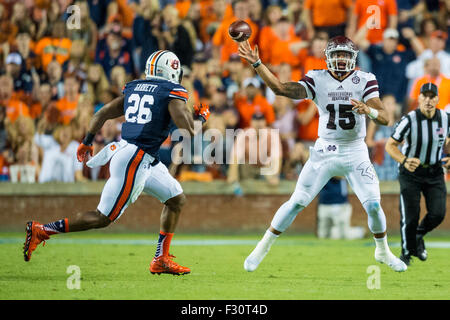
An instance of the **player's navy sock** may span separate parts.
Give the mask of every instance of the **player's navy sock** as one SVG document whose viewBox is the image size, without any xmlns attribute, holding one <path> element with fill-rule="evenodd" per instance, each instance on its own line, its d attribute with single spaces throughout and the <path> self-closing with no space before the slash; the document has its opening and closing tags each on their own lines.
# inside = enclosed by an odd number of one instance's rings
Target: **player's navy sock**
<svg viewBox="0 0 450 320">
<path fill-rule="evenodd" d="M 61 220 L 60 220 L 43 225 L 43 228 L 45 232 L 49 235 L 51 235 L 59 233 L 64 233 L 69 232 L 69 230 L 68 219 L 66 218 Z"/>
<path fill-rule="evenodd" d="M 167 256 L 169 255 L 169 250 L 171 241 L 174 234 L 175 233 L 168 233 L 161 231 L 160 232 L 157 247 L 155 255 L 155 258 L 157 258 L 164 255 Z"/>
</svg>

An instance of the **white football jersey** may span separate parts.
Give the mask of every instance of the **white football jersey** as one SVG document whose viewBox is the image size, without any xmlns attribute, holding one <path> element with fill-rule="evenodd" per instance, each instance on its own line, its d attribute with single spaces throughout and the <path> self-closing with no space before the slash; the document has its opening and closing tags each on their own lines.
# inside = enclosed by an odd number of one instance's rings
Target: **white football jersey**
<svg viewBox="0 0 450 320">
<path fill-rule="evenodd" d="M 351 98 L 357 100 L 365 102 L 370 99 L 375 97 L 379 97 L 378 84 L 376 78 L 372 73 L 368 73 L 360 70 L 354 70 L 342 81 L 338 80 L 327 70 L 311 70 L 298 82 L 306 88 L 308 99 L 312 99 L 318 107 L 319 115 L 319 123 L 318 136 L 329 141 L 340 141 L 345 142 L 364 138 L 366 134 L 366 115 L 362 115 L 352 111 Z"/>
</svg>

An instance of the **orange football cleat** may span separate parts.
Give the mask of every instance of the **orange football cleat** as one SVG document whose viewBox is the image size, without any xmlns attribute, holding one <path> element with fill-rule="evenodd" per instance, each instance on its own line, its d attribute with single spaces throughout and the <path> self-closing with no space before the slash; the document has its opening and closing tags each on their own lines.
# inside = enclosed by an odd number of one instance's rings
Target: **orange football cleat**
<svg viewBox="0 0 450 320">
<path fill-rule="evenodd" d="M 157 274 L 166 273 L 176 275 L 181 275 L 188 274 L 190 273 L 190 269 L 186 267 L 181 266 L 171 259 L 176 257 L 172 255 L 164 256 L 164 255 L 157 258 L 153 258 L 153 259 L 150 265 L 150 272 L 153 274 Z"/>
<path fill-rule="evenodd" d="M 45 245 L 45 240 L 48 240 L 50 238 L 47 234 L 43 229 L 43 225 L 37 222 L 33 221 L 28 221 L 26 228 L 26 238 L 23 249 L 25 261 L 30 261 L 32 253 L 40 243 L 44 241 L 43 245 Z"/>
</svg>

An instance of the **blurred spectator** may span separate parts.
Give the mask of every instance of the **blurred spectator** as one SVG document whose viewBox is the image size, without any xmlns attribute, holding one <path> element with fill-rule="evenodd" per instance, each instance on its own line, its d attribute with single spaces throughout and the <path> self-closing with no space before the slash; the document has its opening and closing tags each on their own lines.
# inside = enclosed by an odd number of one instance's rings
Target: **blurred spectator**
<svg viewBox="0 0 450 320">
<path fill-rule="evenodd" d="M 167 45 L 167 49 L 175 53 L 179 58 L 182 65 L 186 65 L 190 68 L 192 63 L 194 54 L 194 48 L 192 45 L 191 39 L 188 32 L 182 24 L 178 16 L 178 12 L 176 8 L 172 5 L 167 5 L 163 11 L 163 17 L 164 21 L 163 28 L 163 36 L 165 40 Z"/>
<path fill-rule="evenodd" d="M 75 116 L 70 123 L 72 127 L 72 135 L 73 139 L 78 141 L 82 141 L 86 135 L 88 131 L 90 123 L 94 113 L 94 109 L 93 102 L 85 95 L 81 95 L 79 99 L 75 114 Z"/>
<path fill-rule="evenodd" d="M 81 40 L 86 48 L 85 54 L 90 59 L 94 59 L 95 55 L 98 38 L 98 32 L 96 23 L 91 19 L 88 1 L 82 0 L 78 0 L 73 3 L 80 9 L 80 27 L 71 29 L 67 32 L 69 37 L 72 41 Z M 79 44 L 79 42 L 76 44 L 74 43 L 73 45 Z"/>
<path fill-rule="evenodd" d="M 61 65 L 69 59 L 72 42 L 66 35 L 66 29 L 64 21 L 56 21 L 53 25 L 51 29 L 51 36 L 44 37 L 37 42 L 34 51 L 41 59 L 41 64 L 46 71 L 48 66 L 52 61 L 57 61 Z"/>
<path fill-rule="evenodd" d="M 94 0 L 92 1 L 87 1 L 89 8 L 90 17 L 96 25 L 98 29 L 100 29 L 105 25 L 107 17 L 107 11 L 108 5 L 113 1 L 111 0 Z"/>
<path fill-rule="evenodd" d="M 79 143 L 72 139 L 72 130 L 71 126 L 59 126 L 54 132 L 53 136 L 40 134 L 36 134 L 34 138 L 36 143 L 43 151 L 43 156 L 42 165 L 39 177 L 39 182 L 42 183 L 55 181 L 64 182 L 84 181 L 85 179 L 82 174 L 82 168 L 83 164 L 79 162 L 76 157 L 76 153 Z"/>
<path fill-rule="evenodd" d="M 97 50 L 95 62 L 101 64 L 105 72 L 106 76 L 110 79 L 111 73 L 112 68 L 119 65 L 125 68 L 127 75 L 131 75 L 134 71 L 133 68 L 132 59 L 128 50 L 126 39 L 122 35 L 122 31 L 118 25 L 114 25 L 108 33 L 107 32 L 106 39 L 97 48 Z"/>
<path fill-rule="evenodd" d="M 231 99 L 234 97 L 235 93 L 239 91 L 239 86 L 241 79 L 241 72 L 243 66 L 240 57 L 236 54 L 230 55 L 230 59 L 223 66 L 224 73 L 227 75 L 222 80 L 226 88 L 227 99 Z"/>
<path fill-rule="evenodd" d="M 283 96 L 276 96 L 274 104 L 273 103 L 276 119 L 272 126 L 275 129 L 279 130 L 280 137 L 282 146 L 283 154 L 289 155 L 294 146 L 295 142 L 295 135 L 296 129 L 295 127 L 297 112 L 294 108 L 294 104 L 292 100 Z"/>
<path fill-rule="evenodd" d="M 18 31 L 18 27 L 9 19 L 8 13 L 3 3 L 0 3 L 0 47 L 4 56 L 6 56 L 9 52 L 9 46 L 13 43 L 15 38 Z"/>
<path fill-rule="evenodd" d="M 119 96 L 121 94 L 124 87 L 127 82 L 128 82 L 129 78 L 126 73 L 124 68 L 121 66 L 116 66 L 112 69 L 111 74 L 111 79 L 110 83 L 111 83 L 110 91 L 112 91 L 115 95 Z"/>
<path fill-rule="evenodd" d="M 43 80 L 49 83 L 51 87 L 52 97 L 53 100 L 57 100 L 61 98 L 64 94 L 64 83 L 62 79 L 62 66 L 55 60 L 51 62 L 50 62 Z"/>
<path fill-rule="evenodd" d="M 27 142 L 32 141 L 35 129 L 34 123 L 31 118 L 20 115 L 15 122 L 6 122 L 6 128 L 9 141 L 13 150 L 16 151 L 20 148 L 19 147 Z M 34 157 L 36 161 L 37 164 L 37 157 Z"/>
<path fill-rule="evenodd" d="M 420 24 L 420 32 L 418 37 L 422 43 L 424 48 L 428 49 L 430 46 L 430 42 L 431 36 L 434 31 L 438 30 L 438 24 L 435 18 L 431 17 L 429 17 L 423 19 Z"/>
<path fill-rule="evenodd" d="M 50 84 L 46 83 L 42 83 L 39 87 L 39 88 L 36 95 L 37 101 L 36 101 L 31 105 L 30 110 L 30 114 L 33 119 L 38 119 L 49 110 L 50 105 L 52 101 L 52 97 L 51 88 Z"/>
<path fill-rule="evenodd" d="M 56 109 L 60 112 L 60 116 L 58 122 L 67 126 L 75 116 L 79 98 L 79 89 L 80 85 L 78 80 L 75 75 L 69 74 L 64 78 L 64 96 L 56 102 Z"/>
<path fill-rule="evenodd" d="M 183 76 L 181 84 L 189 93 L 188 99 L 187 102 L 187 106 L 191 111 L 192 109 L 194 104 L 197 105 L 200 103 L 200 98 L 198 93 L 194 87 L 194 80 L 192 76 L 192 71 L 189 67 L 185 66 L 182 66 L 183 70 Z"/>
<path fill-rule="evenodd" d="M 151 54 L 159 49 L 164 49 L 164 41 L 162 31 L 162 19 L 160 14 L 159 14 L 153 0 L 142 0 L 138 11 L 133 23 L 133 43 L 135 51 L 137 66 L 139 73 L 144 73 L 146 61 Z"/>
<path fill-rule="evenodd" d="M 102 101 L 102 94 L 107 91 L 109 91 L 110 85 L 105 73 L 101 65 L 99 64 L 92 64 L 88 66 L 87 75 L 87 94 L 92 102 L 93 101 L 95 105 Z"/>
<path fill-rule="evenodd" d="M 235 105 L 239 113 L 240 117 L 239 128 L 246 128 L 250 126 L 252 118 L 254 114 L 262 114 L 266 120 L 266 124 L 269 126 L 274 122 L 275 118 L 273 107 L 269 104 L 264 96 L 260 92 L 260 82 L 255 78 L 248 78 L 243 80 L 242 85 L 243 90 L 243 94 L 236 93 L 235 98 Z"/>
<path fill-rule="evenodd" d="M 24 3 L 22 2 L 16 2 L 13 6 L 13 10 L 11 18 L 11 23 L 12 23 L 18 27 L 18 32 L 20 33 L 24 33 L 35 34 L 36 32 L 36 27 L 33 22 L 31 18 L 28 14 L 27 9 Z"/>
<path fill-rule="evenodd" d="M 315 141 L 318 137 L 319 117 L 317 107 L 313 101 L 308 99 L 306 99 L 299 102 L 296 107 L 297 111 L 297 121 L 299 125 L 297 131 L 297 139 L 302 143 L 306 145 L 306 147 L 313 146 Z"/>
<path fill-rule="evenodd" d="M 356 34 L 357 30 L 364 26 L 366 26 L 368 30 L 367 35 L 367 40 L 372 44 L 380 43 L 383 39 L 383 33 L 386 28 L 397 29 L 398 17 L 396 0 L 385 0 L 381 2 L 374 0 L 356 0 L 349 22 L 349 28 L 346 35 L 352 38 Z"/>
<path fill-rule="evenodd" d="M 425 1 L 419 0 L 397 0 L 398 12 L 398 29 L 400 30 L 405 27 L 414 28 L 415 18 L 423 13 L 425 9 Z"/>
<path fill-rule="evenodd" d="M 7 135 L 5 126 L 6 112 L 6 108 L 2 105 L 0 105 L 0 158 L 2 158 L 2 154 L 7 144 Z M 2 168 L 3 160 L 2 163 L 0 165 L 0 174 L 3 167 Z"/>
<path fill-rule="evenodd" d="M 407 80 L 405 74 L 407 64 L 415 59 L 415 55 L 413 51 L 409 50 L 398 50 L 399 32 L 395 29 L 388 29 L 383 32 L 383 42 L 377 45 L 372 44 L 363 37 L 356 38 L 356 42 L 360 49 L 366 52 L 371 60 L 371 69 L 378 81 L 380 95 L 392 94 L 398 102 L 403 102 L 407 91 Z M 408 29 L 411 33 L 404 32 L 410 42 L 420 46 L 419 41 L 412 29 Z"/>
<path fill-rule="evenodd" d="M 15 122 L 19 116 L 30 117 L 29 109 L 27 105 L 23 102 L 14 97 L 14 91 L 13 93 L 14 85 L 13 80 L 11 76 L 6 74 L 0 76 L 0 105 L 6 108 L 6 114 L 7 120 L 11 123 Z"/>
<path fill-rule="evenodd" d="M 128 38 L 131 38 L 132 27 L 135 14 L 134 10 L 138 7 L 135 5 L 130 5 L 130 3 L 136 2 L 136 0 L 132 1 L 126 0 L 115 0 L 108 5 L 108 17 L 107 22 L 111 22 L 111 20 L 116 18 L 116 16 L 120 18 L 124 33 L 123 35 Z M 165 7 L 162 4 L 161 7 Z"/>
<path fill-rule="evenodd" d="M 277 69 L 277 73 L 276 74 L 279 80 L 282 82 L 296 81 L 299 79 L 294 79 L 292 73 L 292 69 L 290 65 L 286 63 L 281 63 Z M 276 96 L 275 95 L 273 91 L 267 86 L 265 92 L 265 96 L 266 98 L 270 104 L 274 104 Z"/>
<path fill-rule="evenodd" d="M 272 66 L 276 67 L 283 63 L 288 63 L 291 67 L 292 77 L 295 79 L 300 79 L 302 75 L 300 64 L 300 57 L 296 54 L 300 48 L 309 46 L 307 42 L 301 42 L 301 39 L 294 34 L 292 26 L 287 18 L 288 17 L 281 17 L 275 25 L 274 30 L 275 37 L 272 38 L 271 46 L 268 48 L 269 52 L 268 56 L 270 60 L 266 61 Z"/>
<path fill-rule="evenodd" d="M 385 150 L 385 146 L 388 139 L 392 134 L 394 130 L 393 125 L 401 118 L 401 106 L 397 104 L 395 96 L 391 95 L 383 95 L 382 101 L 388 113 L 389 121 L 389 126 L 379 126 L 374 121 L 370 121 L 367 128 L 366 143 L 369 148 L 373 164 L 379 180 L 397 180 L 398 176 L 398 163 L 391 157 L 388 154 Z"/>
<path fill-rule="evenodd" d="M 352 5 L 352 0 L 305 0 L 304 5 L 304 13 L 309 39 L 313 39 L 316 32 L 322 31 L 327 33 L 330 38 L 340 35 L 345 35 L 348 21 L 351 15 Z"/>
<path fill-rule="evenodd" d="M 295 33 L 298 37 L 299 36 L 304 39 L 308 39 L 307 31 L 307 27 L 305 21 L 303 8 L 304 0 L 286 0 L 281 2 L 281 6 L 282 5 L 287 2 L 287 8 L 285 8 L 288 17 L 294 27 Z"/>
<path fill-rule="evenodd" d="M 317 215 L 317 236 L 320 238 L 343 239 L 360 239 L 364 237 L 365 231 L 364 227 L 351 227 L 351 223 L 352 207 L 348 200 L 347 181 L 339 177 L 332 177 L 329 181 L 323 188 L 319 194 L 319 201 Z"/>
<path fill-rule="evenodd" d="M 206 45 L 210 42 L 212 37 L 224 19 L 227 19 L 232 16 L 232 10 L 230 5 L 227 0 L 208 0 L 206 1 L 193 2 L 191 1 L 180 1 L 183 2 L 191 2 L 191 4 L 188 12 L 186 18 L 193 22 L 195 28 L 201 42 Z M 177 4 L 181 2 L 178 0 Z"/>
<path fill-rule="evenodd" d="M 266 9 L 265 18 L 265 25 L 261 28 L 258 41 L 259 51 L 261 60 L 268 63 L 270 59 L 270 48 L 276 38 L 276 35 L 274 30 L 275 26 L 281 18 L 283 14 L 281 7 L 275 5 L 271 5 Z M 292 30 L 293 35 L 295 35 L 295 31 L 292 25 L 291 31 Z"/>
<path fill-rule="evenodd" d="M 34 61 L 36 56 L 34 52 L 31 49 L 32 43 L 32 39 L 29 32 L 19 32 L 16 37 L 15 39 L 15 43 L 17 47 L 18 52 L 21 56 L 24 62 L 24 66 L 27 70 L 31 69 L 32 65 L 34 67 L 36 63 Z"/>
<path fill-rule="evenodd" d="M 258 25 L 261 25 L 263 21 L 263 9 L 260 0 L 246 0 L 248 1 L 249 11 L 249 15 L 250 19 Z"/>
<path fill-rule="evenodd" d="M 282 155 L 280 139 L 276 130 L 270 130 L 267 126 L 266 120 L 263 114 L 259 113 L 255 113 L 252 117 L 248 128 L 238 132 L 231 154 L 227 177 L 227 182 L 233 185 L 234 191 L 236 195 L 241 195 L 242 191 L 239 182 L 246 179 L 264 179 L 271 185 L 275 185 L 279 184 Z M 267 172 L 263 171 L 264 168 Z"/>
<path fill-rule="evenodd" d="M 224 19 L 216 31 L 212 39 L 212 43 L 214 47 L 214 57 L 220 57 L 221 62 L 223 63 L 229 60 L 230 56 L 234 53 L 238 53 L 238 44 L 229 36 L 228 31 L 229 25 L 236 20 L 243 20 L 249 24 L 252 30 L 252 34 L 249 41 L 252 46 L 255 44 L 256 39 L 259 29 L 257 25 L 251 21 L 249 15 L 249 11 L 248 2 L 245 0 L 234 0 L 232 3 L 233 17 L 226 19 Z"/>
<path fill-rule="evenodd" d="M 17 97 L 27 103 L 31 103 L 31 95 L 33 88 L 33 82 L 31 74 L 25 70 L 22 58 L 20 54 L 16 52 L 13 52 L 8 55 L 6 59 L 6 73 L 10 75 L 13 79 L 14 83 L 14 91 L 17 95 Z"/>
<path fill-rule="evenodd" d="M 410 110 L 417 108 L 418 104 L 418 98 L 420 93 L 420 89 L 423 84 L 430 82 L 436 84 L 438 88 L 439 96 L 439 101 L 436 108 L 445 110 L 450 107 L 450 78 L 447 78 L 441 71 L 441 61 L 436 57 L 425 61 L 425 67 L 424 65 L 425 72 L 424 76 L 416 79 L 411 89 L 409 97 L 410 99 L 409 104 Z"/>
<path fill-rule="evenodd" d="M 86 91 L 86 85 L 85 81 L 87 77 L 87 49 L 84 41 L 80 39 L 78 40 L 74 40 L 70 52 L 70 58 L 63 65 L 62 70 L 64 74 L 68 73 L 76 75 L 79 80 L 80 78 L 81 84 L 81 91 L 84 92 Z"/>
<path fill-rule="evenodd" d="M 228 101 L 226 95 L 226 89 L 223 87 L 219 87 L 214 93 L 211 98 L 210 107 L 210 111 L 213 116 L 219 119 L 224 124 L 219 127 L 235 129 L 238 124 L 239 117 L 238 113 L 235 108 L 229 106 Z M 207 126 L 214 128 L 212 125 Z"/>
<path fill-rule="evenodd" d="M 438 20 L 439 24 L 441 30 L 446 30 L 447 34 L 450 34 L 450 0 L 444 0 L 439 12 L 438 16 Z M 449 52 L 450 50 L 450 39 L 448 38 L 447 37 L 446 47 L 446 51 Z"/>
<path fill-rule="evenodd" d="M 302 56 L 301 62 L 303 69 L 303 74 L 305 74 L 309 71 L 315 69 L 326 69 L 327 67 L 325 54 L 325 50 L 328 42 L 328 34 L 322 31 L 318 31 L 313 38 L 310 45 L 309 49 L 305 50 L 306 56 Z"/>
<path fill-rule="evenodd" d="M 21 182 L 34 183 L 36 179 L 36 176 L 39 170 L 39 152 L 37 146 L 33 141 L 34 129 L 34 123 L 32 119 L 28 117 L 19 116 L 17 120 L 13 123 L 10 123 L 7 128 L 8 134 L 8 138 L 11 143 L 12 148 L 14 152 L 14 159 L 9 168 L 11 182 Z"/>
<path fill-rule="evenodd" d="M 447 33 L 440 30 L 432 32 L 431 37 L 429 40 L 429 48 L 425 50 L 418 55 L 417 59 L 409 63 L 406 70 L 406 74 L 407 78 L 411 81 L 424 75 L 424 62 L 429 59 L 433 58 L 435 55 L 440 61 L 441 71 L 447 78 L 450 77 L 450 54 L 445 51 L 446 41 L 448 37 Z"/>
</svg>

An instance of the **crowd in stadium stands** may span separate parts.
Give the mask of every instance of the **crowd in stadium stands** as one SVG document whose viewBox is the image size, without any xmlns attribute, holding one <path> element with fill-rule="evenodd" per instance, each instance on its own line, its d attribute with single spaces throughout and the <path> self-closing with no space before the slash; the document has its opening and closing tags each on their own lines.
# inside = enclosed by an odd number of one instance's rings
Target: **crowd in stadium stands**
<svg viewBox="0 0 450 320">
<path fill-rule="evenodd" d="M 108 178 L 108 167 L 90 169 L 76 160 L 76 148 L 86 133 L 90 119 L 103 105 L 119 95 L 126 82 L 143 76 L 147 56 L 159 49 L 169 49 L 179 57 L 184 69 L 183 85 L 189 92 L 188 108 L 200 103 L 211 105 L 211 116 L 205 129 L 215 128 L 224 134 L 226 129 L 271 128 L 279 129 L 280 148 L 272 146 L 270 156 L 279 168 L 273 175 L 261 176 L 259 159 L 255 165 L 225 165 L 196 162 L 192 165 L 174 165 L 171 156 L 174 146 L 169 137 L 161 148 L 161 159 L 180 181 L 223 179 L 239 188 L 238 182 L 246 177 L 266 179 L 269 184 L 277 184 L 280 179 L 296 179 L 303 163 L 308 159 L 308 150 L 317 137 L 318 111 L 311 100 L 296 101 L 275 95 L 258 77 L 252 68 L 237 55 L 238 45 L 228 35 L 228 26 L 238 18 L 249 23 L 253 31 L 249 40 L 252 45 L 258 45 L 262 61 L 283 81 L 297 81 L 310 70 L 326 68 L 324 53 L 328 38 L 347 34 L 359 47 L 358 68 L 375 73 L 378 80 L 380 93 L 393 123 L 410 110 L 417 107 L 419 89 L 423 83 L 431 81 L 439 86 L 441 109 L 450 108 L 450 43 L 448 37 L 450 25 L 450 0 L 229 0 L 0 0 L 0 180 L 16 182 L 82 181 Z M 393 180 L 397 178 L 397 164 L 384 152 L 384 143 L 394 129 L 370 122 L 366 139 L 380 180 Z M 94 140 L 95 153 L 111 141 L 120 139 L 122 118 L 107 122 Z M 244 144 L 232 146 L 231 158 L 246 153 L 248 146 Z M 201 150 L 192 149 L 193 157 L 201 157 Z"/>
</svg>

